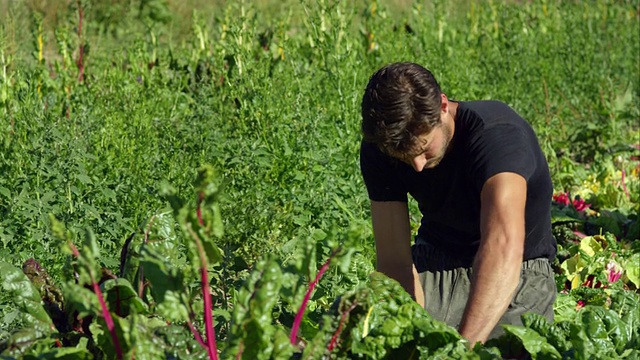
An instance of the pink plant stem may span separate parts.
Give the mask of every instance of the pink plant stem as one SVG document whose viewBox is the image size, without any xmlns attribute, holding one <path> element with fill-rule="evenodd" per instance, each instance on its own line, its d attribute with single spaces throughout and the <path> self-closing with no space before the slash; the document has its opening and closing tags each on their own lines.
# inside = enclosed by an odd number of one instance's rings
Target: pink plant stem
<svg viewBox="0 0 640 360">
<path fill-rule="evenodd" d="M 244 350 L 244 344 L 242 343 L 240 343 L 239 349 L 237 354 L 236 355 L 235 359 L 238 360 L 240 360 Z"/>
<path fill-rule="evenodd" d="M 204 250 L 200 240 L 196 233 L 189 227 L 189 230 L 197 245 L 201 263 L 200 269 L 202 293 L 204 304 L 204 313 L 206 341 L 205 345 L 210 359 L 214 360 L 218 360 L 215 335 L 215 331 L 213 323 L 212 311 L 212 307 L 207 268 L 207 263 Z"/>
<path fill-rule="evenodd" d="M 197 207 L 197 211 L 196 211 L 198 222 L 200 226 L 204 226 L 204 223 L 202 215 L 201 204 L 204 198 L 204 194 L 205 193 L 201 192 L 198 197 Z"/>
<path fill-rule="evenodd" d="M 199 243 L 199 250 L 201 254 L 201 261 L 202 263 L 201 268 L 202 292 L 204 300 L 204 309 L 205 325 L 208 351 L 210 359 L 217 360 L 217 353 L 215 335 L 215 330 L 213 325 L 211 296 L 210 293 L 208 275 L 206 267 L 206 260 L 204 257 L 202 248 Z"/>
<path fill-rule="evenodd" d="M 117 336 L 115 329 L 114 322 L 108 309 L 98 283 L 94 280 L 93 275 L 91 277 L 93 289 L 97 296 L 101 306 L 103 315 L 105 319 L 106 324 L 112 339 L 114 343 L 114 346 L 116 351 L 117 359 L 122 359 L 122 349 Z"/>
<path fill-rule="evenodd" d="M 72 253 L 73 256 L 77 258 L 81 255 L 80 254 L 78 250 L 73 243 L 69 241 L 68 243 L 71 249 Z"/>
<path fill-rule="evenodd" d="M 197 329 L 196 329 L 193 324 L 190 320 L 186 322 L 190 330 L 194 336 L 198 343 L 206 349 L 207 347 L 206 343 L 205 343 Z"/>
<path fill-rule="evenodd" d="M 330 352 L 333 350 L 337 343 L 338 338 L 341 333 L 343 329 L 344 323 L 345 322 L 347 317 L 352 310 L 357 306 L 357 303 L 355 303 L 350 306 L 348 310 L 342 314 L 337 330 L 335 332 L 332 337 L 328 347 L 328 351 Z"/>
<path fill-rule="evenodd" d="M 575 231 L 572 232 L 579 237 L 581 239 L 587 236 L 583 233 L 579 231 L 575 230 Z"/>
<path fill-rule="evenodd" d="M 117 336 L 113 319 L 108 309 L 99 285 L 96 281 L 89 268 L 93 290 L 98 298 L 106 324 L 114 344 L 115 349 L 117 357 L 117 359 L 122 359 L 122 349 Z M 78 250 L 73 243 L 69 242 L 69 245 L 72 251 L 74 257 L 78 258 L 80 255 Z"/>
<path fill-rule="evenodd" d="M 83 11 L 81 1 L 79 0 L 77 1 L 78 9 L 78 25 L 77 32 L 79 41 L 78 56 L 77 61 L 76 59 L 76 64 L 79 70 L 78 80 L 79 84 L 83 82 L 84 74 L 84 64 L 83 60 L 84 50 L 85 47 L 82 40 Z"/>
<path fill-rule="evenodd" d="M 628 199 L 630 198 L 630 195 L 626 185 L 625 179 L 625 175 L 626 173 L 624 169 L 622 169 L 621 174 L 621 183 L 625 194 Z"/>
<path fill-rule="evenodd" d="M 295 317 L 293 325 L 291 330 L 290 337 L 290 343 L 295 346 L 298 332 L 301 324 L 306 307 L 312 293 L 320 279 L 329 267 L 330 261 L 337 253 L 340 249 L 340 247 L 336 248 L 332 253 L 326 261 L 322 266 L 316 275 L 315 279 L 310 283 L 309 287 L 306 292 L 301 305 Z"/>
</svg>

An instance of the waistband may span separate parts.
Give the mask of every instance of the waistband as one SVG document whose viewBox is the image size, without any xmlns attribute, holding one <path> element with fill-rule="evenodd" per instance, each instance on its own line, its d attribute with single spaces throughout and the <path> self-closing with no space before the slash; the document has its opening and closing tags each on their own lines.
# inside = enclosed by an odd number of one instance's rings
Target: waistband
<svg viewBox="0 0 640 360">
<path fill-rule="evenodd" d="M 468 258 L 458 257 L 430 243 L 419 237 L 416 236 L 415 243 L 412 247 L 412 256 L 414 264 L 418 273 L 426 271 L 441 271 L 452 270 L 458 268 L 471 268 L 473 263 L 473 258 Z M 522 269 L 540 272 L 549 275 L 553 273 L 549 260 L 543 257 L 542 258 L 526 259 L 522 265 Z"/>
</svg>

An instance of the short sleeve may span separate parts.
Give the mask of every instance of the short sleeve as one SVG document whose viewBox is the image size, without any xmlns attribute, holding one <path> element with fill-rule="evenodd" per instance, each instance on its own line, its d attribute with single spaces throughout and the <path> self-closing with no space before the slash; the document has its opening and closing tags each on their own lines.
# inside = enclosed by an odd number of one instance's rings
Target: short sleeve
<svg viewBox="0 0 640 360">
<path fill-rule="evenodd" d="M 398 162 L 381 152 L 374 144 L 362 141 L 360 152 L 360 167 L 370 200 L 377 201 L 397 201 L 408 202 L 406 186 L 402 178 L 402 169 Z"/>
<path fill-rule="evenodd" d="M 478 192 L 480 192 L 486 181 L 493 176 L 499 173 L 506 172 L 516 173 L 522 176 L 528 181 L 536 169 L 536 159 L 532 143 L 534 135 L 521 125 L 515 122 L 503 122 L 484 129 L 471 140 L 468 165 L 472 181 Z"/>
</svg>

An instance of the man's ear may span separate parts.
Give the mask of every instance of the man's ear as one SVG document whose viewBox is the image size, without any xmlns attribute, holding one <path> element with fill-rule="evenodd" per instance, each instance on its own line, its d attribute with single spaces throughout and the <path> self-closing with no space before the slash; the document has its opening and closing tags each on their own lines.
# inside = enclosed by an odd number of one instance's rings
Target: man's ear
<svg viewBox="0 0 640 360">
<path fill-rule="evenodd" d="M 449 106 L 449 102 L 447 97 L 443 92 L 441 95 L 441 112 L 443 113 L 447 113 L 448 111 Z"/>
</svg>

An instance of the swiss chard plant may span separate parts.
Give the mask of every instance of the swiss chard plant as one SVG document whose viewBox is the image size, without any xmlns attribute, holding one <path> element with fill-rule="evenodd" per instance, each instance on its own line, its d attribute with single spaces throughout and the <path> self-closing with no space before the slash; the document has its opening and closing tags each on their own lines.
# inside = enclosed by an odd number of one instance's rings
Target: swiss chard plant
<svg viewBox="0 0 640 360">
<path fill-rule="evenodd" d="M 67 258 L 64 281 L 58 285 L 36 259 L 26 261 L 22 269 L 1 262 L 3 292 L 9 292 L 26 325 L 0 344 L 1 358 L 83 358 L 148 359 L 166 358 L 185 359 L 322 359 L 326 358 L 395 359 L 445 358 L 452 359 L 477 359 L 526 356 L 554 359 L 573 358 L 579 359 L 638 356 L 640 341 L 640 307 L 637 293 L 638 281 L 637 254 L 621 247 L 613 235 L 586 237 L 567 250 L 569 255 L 559 263 L 559 284 L 565 285 L 556 302 L 556 323 L 551 323 L 537 315 L 525 315 L 524 326 L 505 326 L 506 335 L 473 348 L 454 328 L 435 320 L 408 295 L 397 282 L 380 273 L 372 272 L 368 280 L 335 297 L 327 307 L 317 306 L 321 299 L 316 290 L 328 271 L 346 275 L 356 259 L 354 237 L 318 232 L 307 240 L 299 242 L 288 260 L 267 254 L 251 268 L 242 285 L 223 297 L 219 297 L 215 264 L 222 262 L 226 255 L 216 242 L 223 233 L 222 218 L 218 204 L 221 188 L 213 167 L 200 168 L 193 201 L 184 201 L 168 185 L 164 192 L 172 211 L 155 214 L 138 232 L 130 235 L 121 251 L 120 271 L 116 274 L 102 266 L 95 233 L 88 230 L 83 233 L 81 244 L 57 219 L 52 219 L 52 230 Z M 315 297 L 316 307 L 310 314 L 308 310 Z M 215 330 L 225 329 L 223 335 Z"/>
</svg>

